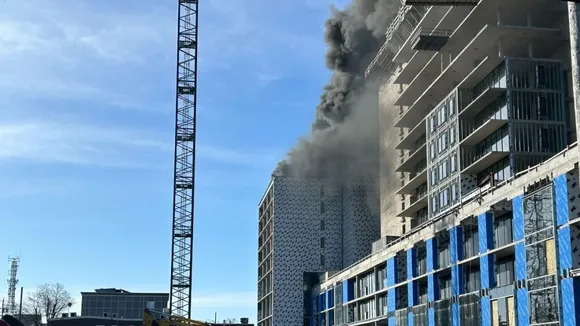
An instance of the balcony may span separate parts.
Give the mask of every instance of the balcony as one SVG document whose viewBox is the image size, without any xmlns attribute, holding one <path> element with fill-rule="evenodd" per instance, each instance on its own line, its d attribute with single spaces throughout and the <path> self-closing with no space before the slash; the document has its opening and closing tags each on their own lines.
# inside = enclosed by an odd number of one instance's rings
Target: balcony
<svg viewBox="0 0 580 326">
<path fill-rule="evenodd" d="M 442 18 L 446 15 L 450 8 L 440 7 L 430 7 L 425 13 L 416 28 L 420 30 L 425 28 L 430 29 L 436 28 L 439 24 Z M 412 44 L 411 39 L 413 38 L 407 38 L 402 46 L 395 56 L 394 55 L 393 61 L 399 63 L 408 62 L 413 56 L 417 52 L 413 50 L 411 44 Z M 433 55 L 432 53 L 429 55 Z"/>
<path fill-rule="evenodd" d="M 501 127 L 507 124 L 509 122 L 505 119 L 490 119 L 476 129 L 472 132 L 460 142 L 460 146 L 475 146 Z"/>
<path fill-rule="evenodd" d="M 408 158 L 397 167 L 396 172 L 414 172 L 414 168 L 416 164 L 420 162 L 421 160 L 426 158 L 427 154 L 426 147 L 426 143 L 423 143 L 423 144 L 410 154 Z"/>
<path fill-rule="evenodd" d="M 476 160 L 464 169 L 461 173 L 464 174 L 475 174 L 479 173 L 483 171 L 494 163 L 505 157 L 509 156 L 510 152 L 500 151 L 492 151 L 485 154 Z"/>
<path fill-rule="evenodd" d="M 409 149 L 409 150 L 413 149 L 417 140 L 422 137 L 426 135 L 426 126 L 425 122 L 426 120 L 426 116 L 424 116 L 423 120 L 410 131 L 407 135 L 403 136 L 403 138 L 395 147 L 395 149 Z"/>
<path fill-rule="evenodd" d="M 438 56 L 432 52 L 416 51 L 412 58 L 408 61 L 407 65 L 403 68 L 394 81 L 394 83 L 403 84 L 412 84 L 415 79 L 425 79 L 424 77 L 432 76 L 431 81 L 441 70 L 441 64 Z M 443 30 L 454 30 L 468 14 L 471 8 L 459 7 L 454 7 L 450 8 L 440 8 L 445 10 L 443 17 L 437 25 L 432 28 Z"/>
<path fill-rule="evenodd" d="M 403 186 L 395 193 L 399 194 L 411 194 L 415 189 L 423 184 L 427 181 L 427 171 L 426 167 L 421 171 L 419 172 L 412 178 Z"/>
<path fill-rule="evenodd" d="M 506 88 L 489 88 L 481 94 L 461 111 L 459 114 L 460 117 L 465 118 L 472 118 L 474 117 L 491 103 L 502 95 L 506 93 Z"/>
<path fill-rule="evenodd" d="M 399 212 L 398 216 L 405 217 L 412 217 L 414 213 L 415 213 L 427 206 L 428 202 L 428 198 L 427 194 L 422 194 L 418 196 L 411 196 L 411 204 L 400 212 Z"/>
<path fill-rule="evenodd" d="M 424 91 L 409 108 L 396 124 L 397 127 L 406 127 L 417 123 L 418 114 L 412 112 L 423 110 L 434 102 L 439 102 L 458 85 L 465 85 L 476 80 L 476 76 L 485 76 L 495 68 L 503 59 L 491 50 L 496 48 L 498 39 L 504 39 L 504 50 L 511 54 L 510 49 L 516 49 L 512 52 L 517 55 L 521 41 L 530 38 L 551 38 L 556 39 L 560 32 L 558 29 L 497 25 L 486 25 L 457 56 L 441 74 Z M 400 99 L 405 103 L 407 96 L 415 96 L 410 85 L 401 95 Z"/>
<path fill-rule="evenodd" d="M 422 51 L 439 51 L 445 45 L 453 31 L 451 30 L 432 29 L 424 28 L 420 28 L 412 38 L 411 45 L 413 50 Z"/>
</svg>

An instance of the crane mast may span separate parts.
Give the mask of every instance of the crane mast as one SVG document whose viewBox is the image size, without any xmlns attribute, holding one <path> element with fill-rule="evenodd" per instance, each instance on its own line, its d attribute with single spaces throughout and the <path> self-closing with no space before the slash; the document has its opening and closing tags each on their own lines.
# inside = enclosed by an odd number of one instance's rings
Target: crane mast
<svg viewBox="0 0 580 326">
<path fill-rule="evenodd" d="M 173 213 L 170 300 L 169 307 L 171 315 L 191 319 L 192 272 L 193 268 L 194 203 L 195 165 L 197 70 L 198 4 L 198 0 L 178 0 L 177 62 L 176 92 L 174 170 Z"/>
</svg>

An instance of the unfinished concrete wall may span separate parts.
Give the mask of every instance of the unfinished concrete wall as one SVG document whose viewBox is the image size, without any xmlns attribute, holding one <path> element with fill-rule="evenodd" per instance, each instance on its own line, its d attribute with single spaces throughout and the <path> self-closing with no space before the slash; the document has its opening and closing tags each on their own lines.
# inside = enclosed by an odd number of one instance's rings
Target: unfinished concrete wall
<svg viewBox="0 0 580 326">
<path fill-rule="evenodd" d="M 380 134 L 381 142 L 380 153 L 381 157 L 380 176 L 380 191 L 381 195 L 380 202 L 381 210 L 380 214 L 381 224 L 381 237 L 388 236 L 397 236 L 402 234 L 402 230 L 403 220 L 397 216 L 397 203 L 400 199 L 400 195 L 396 195 L 396 191 L 400 186 L 399 173 L 395 172 L 396 164 L 398 157 L 397 149 L 394 148 L 398 142 L 400 129 L 393 127 L 398 116 L 398 108 L 392 105 L 398 94 L 398 87 L 391 84 L 386 84 L 379 90 L 380 122 Z"/>
</svg>

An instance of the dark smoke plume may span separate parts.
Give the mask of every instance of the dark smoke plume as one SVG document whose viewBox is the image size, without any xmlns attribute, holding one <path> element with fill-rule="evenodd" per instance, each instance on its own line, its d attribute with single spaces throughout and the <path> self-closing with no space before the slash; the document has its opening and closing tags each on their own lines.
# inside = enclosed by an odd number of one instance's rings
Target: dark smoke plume
<svg viewBox="0 0 580 326">
<path fill-rule="evenodd" d="M 274 173 L 276 175 L 325 178 L 344 185 L 363 180 L 371 180 L 377 184 L 371 193 L 378 198 L 378 182 L 380 162 L 379 115 L 378 90 L 375 85 L 368 85 L 364 79 L 364 72 L 384 41 L 384 36 L 390 23 L 400 7 L 400 0 L 355 0 L 342 11 L 331 7 L 331 17 L 326 21 L 325 40 L 327 45 L 326 64 L 333 73 L 328 83 L 324 88 L 317 109 L 309 140 L 303 139 L 289 152 L 287 159 L 279 164 Z"/>
</svg>

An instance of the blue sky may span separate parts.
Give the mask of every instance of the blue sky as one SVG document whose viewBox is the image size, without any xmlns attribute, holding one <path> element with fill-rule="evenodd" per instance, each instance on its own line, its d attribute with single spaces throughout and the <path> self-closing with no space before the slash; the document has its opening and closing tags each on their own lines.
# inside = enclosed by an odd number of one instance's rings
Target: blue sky
<svg viewBox="0 0 580 326">
<path fill-rule="evenodd" d="M 167 291 L 169 282 L 172 175 L 176 1 L 134 0 L 53 0 L 31 1 L 8 0 L 0 2 L 0 219 L 3 231 L 0 257 L 21 255 L 20 284 L 29 290 L 44 282 L 61 282 L 78 299 L 79 292 L 100 287 L 120 287 L 132 291 Z M 194 273 L 194 318 L 206 319 L 216 312 L 222 317 L 255 316 L 257 225 L 257 204 L 266 186 L 272 169 L 298 137 L 307 134 L 321 90 L 329 75 L 324 66 L 323 25 L 332 1 L 211 0 L 201 3 L 199 70 L 198 145 Z M 0 282 L 0 296 L 5 296 L 6 284 Z"/>
</svg>

